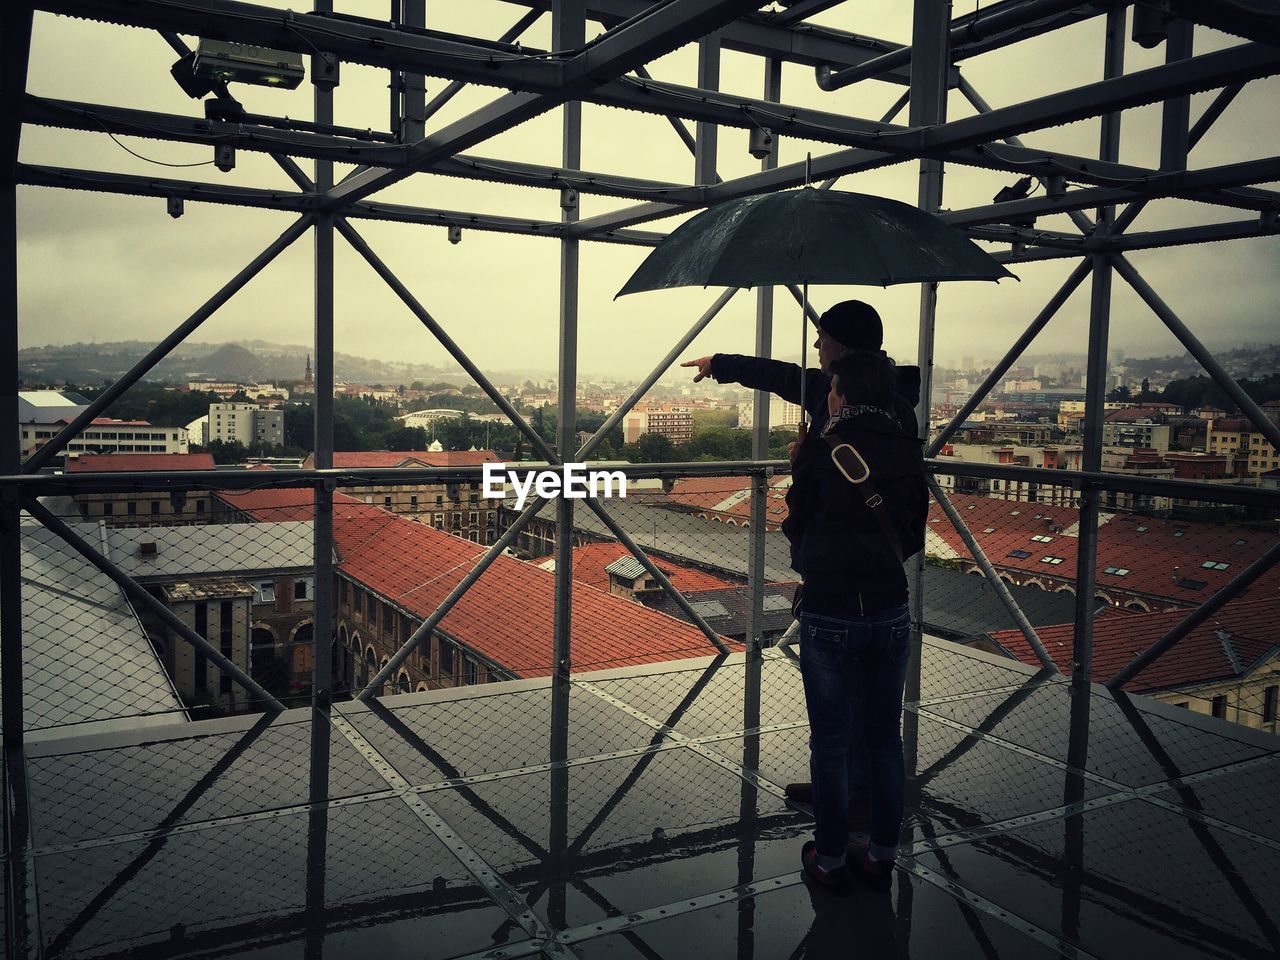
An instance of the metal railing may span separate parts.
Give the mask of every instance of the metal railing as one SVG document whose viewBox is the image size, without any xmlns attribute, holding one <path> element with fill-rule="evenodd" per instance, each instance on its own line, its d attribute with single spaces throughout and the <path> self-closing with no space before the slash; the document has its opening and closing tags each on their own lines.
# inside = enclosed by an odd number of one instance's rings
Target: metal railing
<svg viewBox="0 0 1280 960">
<path fill-rule="evenodd" d="M 569 597 L 531 594 L 512 571 L 545 589 L 546 575 L 512 563 L 546 566 L 562 533 L 535 496 L 524 509 L 469 499 L 480 484 L 481 468 L 37 474 L 0 478 L 0 494 L 48 531 L 23 561 L 53 575 L 20 577 L 20 588 L 74 596 L 86 580 L 119 596 L 161 661 L 158 672 L 137 646 L 138 674 L 151 673 L 147 696 L 121 686 L 119 700 L 195 717 L 308 703 L 323 693 L 310 674 L 325 657 L 334 675 L 325 695 L 369 700 L 381 695 L 546 673 L 554 669 L 556 605 L 567 601 L 566 623 L 582 617 L 580 644 L 568 637 L 576 669 L 757 649 L 787 632 L 790 583 L 786 543 L 777 528 L 785 510 L 787 463 L 747 462 L 636 464 L 622 468 L 632 491 L 627 499 L 589 501 L 566 536 L 580 552 Z M 1257 603 L 1249 588 L 1273 572 L 1279 551 L 1273 524 L 1280 493 L 1263 488 L 948 461 L 929 460 L 935 514 L 930 515 L 921 628 L 938 636 L 985 644 L 1057 672 L 1076 671 L 1060 639 L 1081 640 L 1065 602 L 1075 595 L 1074 566 L 1092 562 L 1098 584 L 1096 608 L 1178 616 L 1160 627 L 1140 655 L 1095 676 L 1115 688 L 1155 689 L 1158 665 L 1196 632 L 1221 627 L 1236 602 Z M 328 533 L 334 545 L 333 624 L 327 639 L 307 617 L 319 589 L 310 549 L 318 539 L 317 493 L 336 499 Z M 92 632 L 96 607 L 86 607 L 59 628 L 33 595 L 18 609 L 36 644 L 60 642 L 62 656 L 74 650 L 75 631 Z M 155 528 L 138 524 L 139 517 L 83 514 L 110 498 L 152 495 L 186 507 Z M 1237 680 L 1230 710 L 1274 721 L 1275 692 L 1242 688 L 1253 647 L 1223 653 Z M 1091 560 L 1078 557 L 1080 489 L 1087 486 L 1121 503 L 1102 510 L 1102 546 Z M 1201 577 L 1184 561 L 1176 579 L 1160 585 L 1142 569 L 1172 549 L 1213 560 Z M 365 503 L 365 489 L 419 491 L 417 513 Z M 25 697 L 36 730 L 55 722 L 32 708 L 32 698 L 76 699 L 48 676 Z M 1146 516 L 1167 542 L 1152 551 L 1116 539 Z M 1235 518 L 1181 521 L 1190 503 L 1235 512 Z M 90 671 L 87 701 L 110 701 L 106 678 Z M 48 669 L 56 651 L 50 647 L 34 660 L 27 650 L 26 670 Z M 1185 689 L 1233 678 L 1172 676 Z M 410 570 L 414 549 L 439 554 L 425 569 Z M 1221 699 L 1187 696 L 1208 712 L 1226 715 Z M 236 620 L 230 647 L 227 627 L 208 620 L 213 608 Z M 619 635 L 610 651 L 601 618 L 615 618 Z M 31 550 L 34 527 L 18 525 L 14 534 Z M 985 496 L 961 491 L 993 482 L 1006 484 Z M 165 682 L 174 688 L 164 710 L 153 704 Z M 616 576 L 605 568 L 627 556 L 636 562 Z M 637 600 L 642 612 L 630 617 L 623 600 Z M 1052 651 L 1041 634 L 1047 627 L 1058 641 Z M 453 525 L 444 516 L 482 518 Z M 23 599 L 9 586 L 5 604 Z"/>
</svg>

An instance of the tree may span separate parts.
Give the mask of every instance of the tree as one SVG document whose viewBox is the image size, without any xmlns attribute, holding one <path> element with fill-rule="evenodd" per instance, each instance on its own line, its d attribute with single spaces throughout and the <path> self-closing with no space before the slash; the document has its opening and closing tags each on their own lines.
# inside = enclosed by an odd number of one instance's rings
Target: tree
<svg viewBox="0 0 1280 960">
<path fill-rule="evenodd" d="M 384 435 L 387 449 L 394 451 L 411 451 L 424 450 L 427 445 L 426 431 L 421 427 L 412 427 L 403 426 L 393 429 Z"/>
<path fill-rule="evenodd" d="M 640 436 L 636 442 L 625 446 L 624 451 L 631 462 L 667 462 L 672 460 L 676 445 L 666 436 L 653 433 L 647 433 Z"/>
<path fill-rule="evenodd" d="M 1107 400 L 1117 402 L 1129 402 L 1132 398 L 1130 388 L 1126 385 L 1122 384 L 1111 391 L 1106 397 Z"/>
</svg>

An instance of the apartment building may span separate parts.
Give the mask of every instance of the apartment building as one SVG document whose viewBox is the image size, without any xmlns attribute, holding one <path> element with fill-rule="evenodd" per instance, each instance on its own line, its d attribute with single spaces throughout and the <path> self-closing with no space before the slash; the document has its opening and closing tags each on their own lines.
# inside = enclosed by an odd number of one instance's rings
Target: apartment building
<svg viewBox="0 0 1280 960">
<path fill-rule="evenodd" d="M 96 418 L 88 425 L 64 448 L 68 456 L 73 457 L 83 454 L 132 453 L 185 454 L 189 449 L 188 435 L 185 428 L 156 426 L 147 421 L 127 421 L 108 418 Z M 21 453 L 25 458 L 55 437 L 71 420 L 63 419 L 53 423 L 23 423 L 19 425 Z"/>
<path fill-rule="evenodd" d="M 683 406 L 659 405 L 637 407 L 628 413 L 623 419 L 624 441 L 628 443 L 635 442 L 643 435 L 649 433 L 662 435 L 676 443 L 686 443 L 692 440 L 693 417 L 691 408 Z"/>
<path fill-rule="evenodd" d="M 283 446 L 284 440 L 283 411 L 277 408 L 263 408 L 253 403 L 228 403 L 210 404 L 209 411 L 208 438 L 210 442 L 218 441 L 226 443 L 238 442 L 249 448 L 255 444 L 269 446 Z"/>
<path fill-rule="evenodd" d="M 1206 452 L 1212 455 L 1232 457 L 1241 473 L 1255 480 L 1267 472 L 1280 468 L 1280 453 L 1249 420 L 1242 418 L 1221 418 L 1210 422 L 1206 439 Z"/>
</svg>

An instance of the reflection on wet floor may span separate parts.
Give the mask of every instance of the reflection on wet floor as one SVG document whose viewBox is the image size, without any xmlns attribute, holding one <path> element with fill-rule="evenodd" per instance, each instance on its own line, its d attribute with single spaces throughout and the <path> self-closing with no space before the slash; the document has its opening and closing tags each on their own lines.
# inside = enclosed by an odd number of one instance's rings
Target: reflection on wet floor
<svg viewBox="0 0 1280 960">
<path fill-rule="evenodd" d="M 930 641 L 924 646 L 919 700 L 906 714 L 909 772 L 905 856 L 889 896 L 858 890 L 848 899 L 808 889 L 796 869 L 810 820 L 781 797 L 784 783 L 807 778 L 807 731 L 797 665 L 781 652 L 584 675 L 568 685 L 529 681 L 339 706 L 329 715 L 303 711 L 44 741 L 7 765 L 14 824 L 31 818 L 30 854 L 6 857 L 7 927 L 27 925 L 47 957 L 238 955 L 256 957 L 564 957 L 713 958 L 1152 956 L 1260 957 L 1280 955 L 1280 835 L 1275 826 L 1280 740 L 1152 702 L 1069 685 L 970 650 Z"/>
</svg>

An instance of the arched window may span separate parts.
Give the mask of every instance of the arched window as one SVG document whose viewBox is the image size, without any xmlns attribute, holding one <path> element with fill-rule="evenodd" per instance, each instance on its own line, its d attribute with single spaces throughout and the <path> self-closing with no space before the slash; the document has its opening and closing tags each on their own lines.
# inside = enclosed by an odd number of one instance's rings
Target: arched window
<svg viewBox="0 0 1280 960">
<path fill-rule="evenodd" d="M 397 678 L 397 693 L 407 693 L 411 692 L 411 683 L 410 678 L 407 672 L 401 671 Z"/>
</svg>

